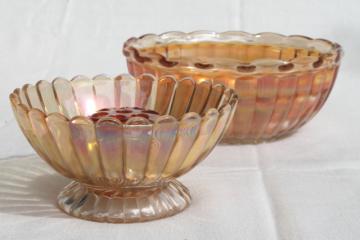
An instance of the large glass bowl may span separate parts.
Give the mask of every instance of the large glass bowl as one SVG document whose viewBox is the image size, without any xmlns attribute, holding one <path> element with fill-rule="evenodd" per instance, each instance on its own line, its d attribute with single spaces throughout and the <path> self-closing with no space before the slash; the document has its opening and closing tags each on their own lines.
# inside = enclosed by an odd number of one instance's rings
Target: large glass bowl
<svg viewBox="0 0 360 240">
<path fill-rule="evenodd" d="M 219 33 L 207 31 L 198 31 L 193 33 L 171 32 L 158 35 L 152 34 L 147 34 L 137 38 L 131 38 L 124 44 L 123 53 L 127 59 L 129 73 L 135 76 L 145 73 L 149 73 L 159 76 L 170 74 L 178 76 L 191 76 L 196 80 L 209 80 L 215 83 L 222 83 L 231 88 L 235 89 L 239 96 L 238 106 L 233 121 L 224 138 L 224 142 L 233 143 L 254 143 L 276 139 L 291 134 L 308 121 L 318 112 L 325 102 L 333 86 L 339 68 L 342 50 L 339 44 L 322 39 L 313 39 L 303 36 L 288 36 L 272 33 L 251 34 L 237 31 Z"/>
<path fill-rule="evenodd" d="M 196 82 L 190 78 L 177 78 L 173 76 L 166 76 L 158 78 L 145 74 L 135 79 L 129 75 L 123 75 L 113 78 L 101 75 L 91 79 L 84 76 L 77 76 L 70 81 L 57 77 L 53 82 L 39 81 L 35 86 L 27 84 L 20 89 L 16 89 L 10 95 L 11 104 L 20 127 L 29 142 L 36 151 L 47 163 L 64 176 L 74 180 L 58 195 L 58 203 L 61 209 L 72 216 L 102 222 L 140 222 L 174 215 L 187 207 L 190 203 L 190 195 L 187 189 L 174 178 L 186 173 L 206 157 L 221 138 L 233 115 L 237 102 L 237 95 L 230 89 L 226 89 L 222 84 L 213 84 L 209 81 Z M 160 115 L 153 123 L 142 117 L 130 117 L 125 124 L 112 117 L 102 117 L 95 123 L 88 117 L 99 109 L 115 107 L 134 107 L 132 106 L 156 110 Z"/>
</svg>

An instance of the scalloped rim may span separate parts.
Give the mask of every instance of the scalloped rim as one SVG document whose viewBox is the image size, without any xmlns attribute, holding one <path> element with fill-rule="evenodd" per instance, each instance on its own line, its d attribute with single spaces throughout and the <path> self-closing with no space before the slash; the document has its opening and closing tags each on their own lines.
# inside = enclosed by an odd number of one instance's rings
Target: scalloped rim
<svg viewBox="0 0 360 240">
<path fill-rule="evenodd" d="M 95 123 L 86 116 L 82 115 L 78 115 L 74 116 L 70 119 L 66 117 L 63 113 L 59 112 L 53 112 L 48 114 L 42 110 L 34 107 L 30 107 L 22 103 L 21 96 L 21 92 L 31 86 L 37 87 L 41 82 L 46 82 L 51 84 L 53 91 L 54 89 L 54 84 L 57 79 L 65 80 L 71 83 L 73 81 L 80 77 L 88 79 L 91 81 L 95 81 L 99 78 L 105 77 L 113 80 L 120 79 L 125 77 L 134 79 L 141 78 L 141 76 L 148 76 L 154 79 L 159 79 L 150 74 L 145 73 L 137 77 L 134 77 L 129 74 L 121 74 L 114 77 L 110 77 L 105 74 L 100 74 L 90 78 L 83 75 L 77 75 L 70 80 L 62 77 L 58 77 L 54 78 L 51 82 L 45 80 L 41 80 L 37 81 L 34 85 L 26 83 L 20 88 L 14 89 L 12 93 L 10 93 L 9 97 L 11 104 L 15 107 L 19 107 L 24 108 L 27 114 L 35 111 L 43 113 L 44 120 L 51 116 L 60 116 L 69 123 L 73 122 L 75 120 L 82 120 L 90 122 L 95 126 L 107 120 L 110 120 L 120 126 L 125 126 L 129 128 L 136 126 L 151 126 L 161 124 L 161 120 L 167 117 L 174 120 L 179 123 L 189 118 L 195 117 L 199 117 L 201 120 L 205 118 L 210 114 L 212 114 L 214 110 L 220 114 L 221 114 L 223 108 L 225 108 L 228 104 L 232 109 L 234 106 L 234 98 L 235 100 L 239 97 L 234 90 L 230 89 L 231 92 L 231 98 L 229 98 L 226 104 L 219 107 L 219 109 L 213 108 L 208 109 L 202 116 L 195 112 L 187 112 L 178 120 L 174 117 L 168 114 L 160 115 L 153 123 L 146 119 L 141 117 L 132 117 L 127 120 L 126 123 L 122 123 L 117 119 L 113 117 L 106 116 L 102 117 Z M 140 120 L 148 124 L 142 124 L 132 125 L 127 123 L 136 119 Z M 193 79 L 189 77 L 179 79 L 173 78 L 178 82 L 184 79 Z M 223 84 L 214 84 L 213 88 L 217 86 Z M 168 75 L 165 77 L 172 77 L 172 75 Z M 28 102 L 28 97 L 29 96 L 25 95 Z M 225 87 L 224 93 L 228 88 Z M 40 98 L 42 105 L 44 104 Z M 58 101 L 57 97 L 55 101 Z M 58 106 L 60 104 L 57 102 Z"/>
<path fill-rule="evenodd" d="M 308 49 L 316 50 L 320 53 L 319 57 L 309 57 L 310 64 L 304 66 L 303 62 L 297 62 L 296 57 L 288 61 L 276 60 L 271 64 L 267 64 L 266 67 L 275 66 L 276 72 L 283 72 L 305 70 L 315 68 L 319 68 L 323 66 L 334 65 L 339 63 L 343 55 L 342 47 L 337 43 L 324 39 L 316 39 L 300 35 L 284 35 L 276 33 L 268 32 L 253 34 L 241 31 L 234 31 L 218 32 L 201 30 L 188 33 L 177 31 L 166 32 L 158 35 L 154 34 L 146 34 L 139 37 L 132 37 L 125 42 L 123 48 L 123 54 L 128 59 L 132 57 L 135 61 L 140 63 L 158 61 L 160 66 L 170 68 L 176 66 L 178 62 L 170 62 L 165 56 L 158 54 L 146 55 L 141 55 L 138 50 L 142 48 L 150 47 L 156 45 L 175 43 L 214 42 L 237 42 L 253 44 L 262 44 L 282 46 L 291 46 Z M 262 67 L 261 60 L 256 60 L 246 64 L 240 62 L 237 66 L 225 67 L 227 69 L 242 73 L 254 73 L 257 67 Z M 211 63 L 199 63 L 186 61 L 187 64 L 201 70 L 210 70 L 215 66 Z"/>
</svg>

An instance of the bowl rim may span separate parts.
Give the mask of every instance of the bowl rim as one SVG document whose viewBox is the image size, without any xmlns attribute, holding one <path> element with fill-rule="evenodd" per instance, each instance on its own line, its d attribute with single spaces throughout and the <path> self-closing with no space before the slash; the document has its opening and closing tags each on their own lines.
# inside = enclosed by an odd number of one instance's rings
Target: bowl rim
<svg viewBox="0 0 360 240">
<path fill-rule="evenodd" d="M 140 51 L 142 48 L 151 47 L 158 45 L 166 45 L 174 43 L 188 44 L 205 42 L 212 43 L 216 42 L 223 43 L 247 43 L 250 45 L 262 45 L 289 46 L 297 47 L 309 50 L 318 50 L 319 56 L 310 56 L 303 58 L 299 61 L 297 56 L 286 61 L 280 60 L 275 60 L 265 65 L 268 70 L 271 66 L 274 72 L 289 72 L 323 68 L 334 65 L 339 65 L 344 53 L 341 45 L 326 39 L 318 38 L 313 38 L 302 35 L 287 35 L 271 32 L 263 32 L 254 34 L 242 31 L 231 31 L 219 32 L 204 30 L 190 32 L 172 31 L 156 34 L 151 33 L 129 38 L 123 45 L 123 54 L 126 58 L 141 64 L 156 64 L 162 68 L 171 68 L 176 66 L 180 63 L 193 67 L 197 70 L 202 71 L 212 71 L 218 69 L 212 63 L 206 62 L 201 62 L 195 59 L 180 61 L 175 61 L 170 59 L 166 56 L 158 53 L 146 54 Z M 223 69 L 232 70 L 239 73 L 254 73 L 258 69 L 265 67 L 261 61 L 256 60 L 245 63 L 238 62 L 237 66 L 223 66 Z M 304 65 L 304 61 L 309 62 Z"/>
<path fill-rule="evenodd" d="M 151 77 L 153 81 L 157 81 L 163 78 L 171 78 L 178 83 L 179 82 L 185 79 L 191 79 L 196 85 L 201 84 L 190 77 L 187 77 L 178 79 L 172 75 L 166 75 L 159 77 L 157 77 L 151 74 L 145 73 L 135 77 L 127 73 L 122 73 L 115 77 L 111 77 L 105 74 L 99 74 L 91 78 L 84 75 L 77 75 L 69 80 L 63 77 L 55 77 L 52 81 L 42 80 L 37 81 L 34 85 L 27 83 L 20 88 L 15 88 L 9 95 L 9 99 L 14 111 L 15 111 L 19 108 L 27 114 L 32 113 L 42 115 L 43 119 L 52 118 L 60 118 L 68 122 L 81 122 L 84 124 L 92 124 L 96 126 L 105 122 L 111 122 L 114 124 L 130 128 L 134 127 L 159 125 L 169 120 L 178 124 L 187 119 L 196 118 L 202 120 L 209 117 L 213 114 L 217 114 L 219 118 L 225 108 L 230 108 L 230 112 L 237 105 L 238 95 L 234 90 L 220 83 L 214 84 L 209 81 L 212 85 L 212 88 L 217 87 L 223 87 L 224 89 L 220 99 L 218 108 L 210 108 L 200 114 L 195 112 L 186 112 L 177 119 L 169 113 L 160 115 L 154 122 L 152 122 L 145 118 L 141 117 L 131 117 L 124 123 L 123 123 L 114 117 L 108 116 L 100 117 L 98 121 L 94 122 L 87 116 L 79 114 L 69 118 L 62 112 L 54 112 L 48 113 L 44 110 L 45 104 L 41 96 L 39 89 L 39 85 L 44 82 L 51 85 L 57 105 L 60 106 L 58 97 L 54 88 L 54 84 L 59 80 L 65 80 L 70 84 L 80 78 L 85 78 L 89 81 L 97 81 L 97 79 L 105 77 L 113 81 L 120 81 L 124 78 L 128 78 L 134 81 L 144 76 Z M 27 91 L 29 87 L 35 87 L 43 109 L 40 109 L 36 107 L 32 107 Z M 221 100 L 225 94 L 228 91 L 229 97 L 225 104 L 220 105 Z M 23 93 L 26 104 L 22 102 L 21 95 Z M 139 121 L 144 122 L 139 124 L 130 124 L 135 121 Z M 75 98 L 75 101 L 77 101 L 74 90 L 72 91 Z M 58 108 L 62 111 L 61 107 Z"/>
</svg>

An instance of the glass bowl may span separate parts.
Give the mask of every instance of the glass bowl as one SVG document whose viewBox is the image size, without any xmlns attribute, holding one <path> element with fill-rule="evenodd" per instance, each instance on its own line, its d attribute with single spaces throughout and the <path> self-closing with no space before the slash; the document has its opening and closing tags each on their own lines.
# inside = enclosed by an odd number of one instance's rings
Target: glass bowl
<svg viewBox="0 0 360 240">
<path fill-rule="evenodd" d="M 312 39 L 308 37 L 295 35 L 288 36 L 272 33 L 251 34 L 237 31 L 219 33 L 207 31 L 199 31 L 191 33 L 169 32 L 158 35 L 147 34 L 137 38 L 131 38 L 124 44 L 123 53 L 127 57 L 128 71 L 135 76 L 145 73 L 149 73 L 159 76 L 170 74 L 178 76 L 192 76 L 193 79 L 201 81 L 205 79 L 217 83 L 222 83 L 237 92 L 239 97 L 238 105 L 233 121 L 223 139 L 226 143 L 255 143 L 277 139 L 292 133 L 312 118 L 321 108 L 327 99 L 335 81 L 342 55 L 342 49 L 340 45 L 323 39 Z"/>
<path fill-rule="evenodd" d="M 221 138 L 233 115 L 237 104 L 237 96 L 232 89 L 226 89 L 222 84 L 213 84 L 209 81 L 196 82 L 190 78 L 177 78 L 173 76 L 165 76 L 158 78 L 148 74 L 144 74 L 135 79 L 129 75 L 121 75 L 115 78 L 100 75 L 92 79 L 79 75 L 70 81 L 58 77 L 53 82 L 39 81 L 35 86 L 27 84 L 20 89 L 15 89 L 9 96 L 18 124 L 29 142 L 38 154 L 59 173 L 73 180 L 58 196 L 58 204 L 63 211 L 75 217 L 102 222 L 137 222 L 151 220 L 170 216 L 182 211 L 190 204 L 189 190 L 174 178 L 186 173 L 206 157 Z M 95 122 L 88 117 L 99 109 L 114 107 L 134 107 L 132 106 L 156 110 L 160 116 L 152 122 L 143 117 L 131 117 L 123 123 L 113 117 L 104 116 Z"/>
</svg>

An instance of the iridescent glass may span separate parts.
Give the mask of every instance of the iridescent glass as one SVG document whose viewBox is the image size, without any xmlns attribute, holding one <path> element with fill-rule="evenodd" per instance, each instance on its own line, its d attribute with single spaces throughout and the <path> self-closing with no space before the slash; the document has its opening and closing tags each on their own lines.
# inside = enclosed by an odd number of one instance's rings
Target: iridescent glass
<svg viewBox="0 0 360 240">
<path fill-rule="evenodd" d="M 79 75 L 70 81 L 58 77 L 53 82 L 40 81 L 34 86 L 28 84 L 10 94 L 10 98 L 14 113 L 21 129 L 29 142 L 40 157 L 61 174 L 73 180 L 58 196 L 58 204 L 63 211 L 73 216 L 94 221 L 107 222 L 141 222 L 171 216 L 185 209 L 190 203 L 189 190 L 174 178 L 186 173 L 203 160 L 221 138 L 235 111 L 238 99 L 233 90 L 226 88 L 221 84 L 214 84 L 209 81 L 195 81 L 189 77 L 181 78 L 169 75 L 157 78 L 147 73 L 134 78 L 129 75 L 121 75 L 115 78 L 100 75 L 92 79 Z M 153 123 L 142 117 L 131 117 L 124 123 L 113 117 L 102 117 L 95 122 L 88 117 L 100 108 L 140 107 L 157 111 L 161 115 Z"/>
<path fill-rule="evenodd" d="M 205 31 L 198 31 L 193 33 L 170 32 L 159 35 L 147 34 L 137 38 L 131 38 L 124 44 L 123 53 L 127 57 L 128 71 L 135 76 L 145 73 L 151 73 L 158 77 L 163 75 L 172 74 L 179 77 L 189 76 L 198 81 L 207 80 L 214 83 L 221 83 L 237 92 L 239 98 L 238 105 L 233 121 L 224 137 L 224 142 L 233 143 L 254 143 L 276 139 L 291 134 L 315 116 L 324 104 L 332 88 L 336 78 L 342 54 L 342 47 L 336 43 L 321 39 L 312 39 L 308 37 L 295 35 L 288 36 L 272 33 L 251 34 L 237 31 L 220 33 Z"/>
</svg>

